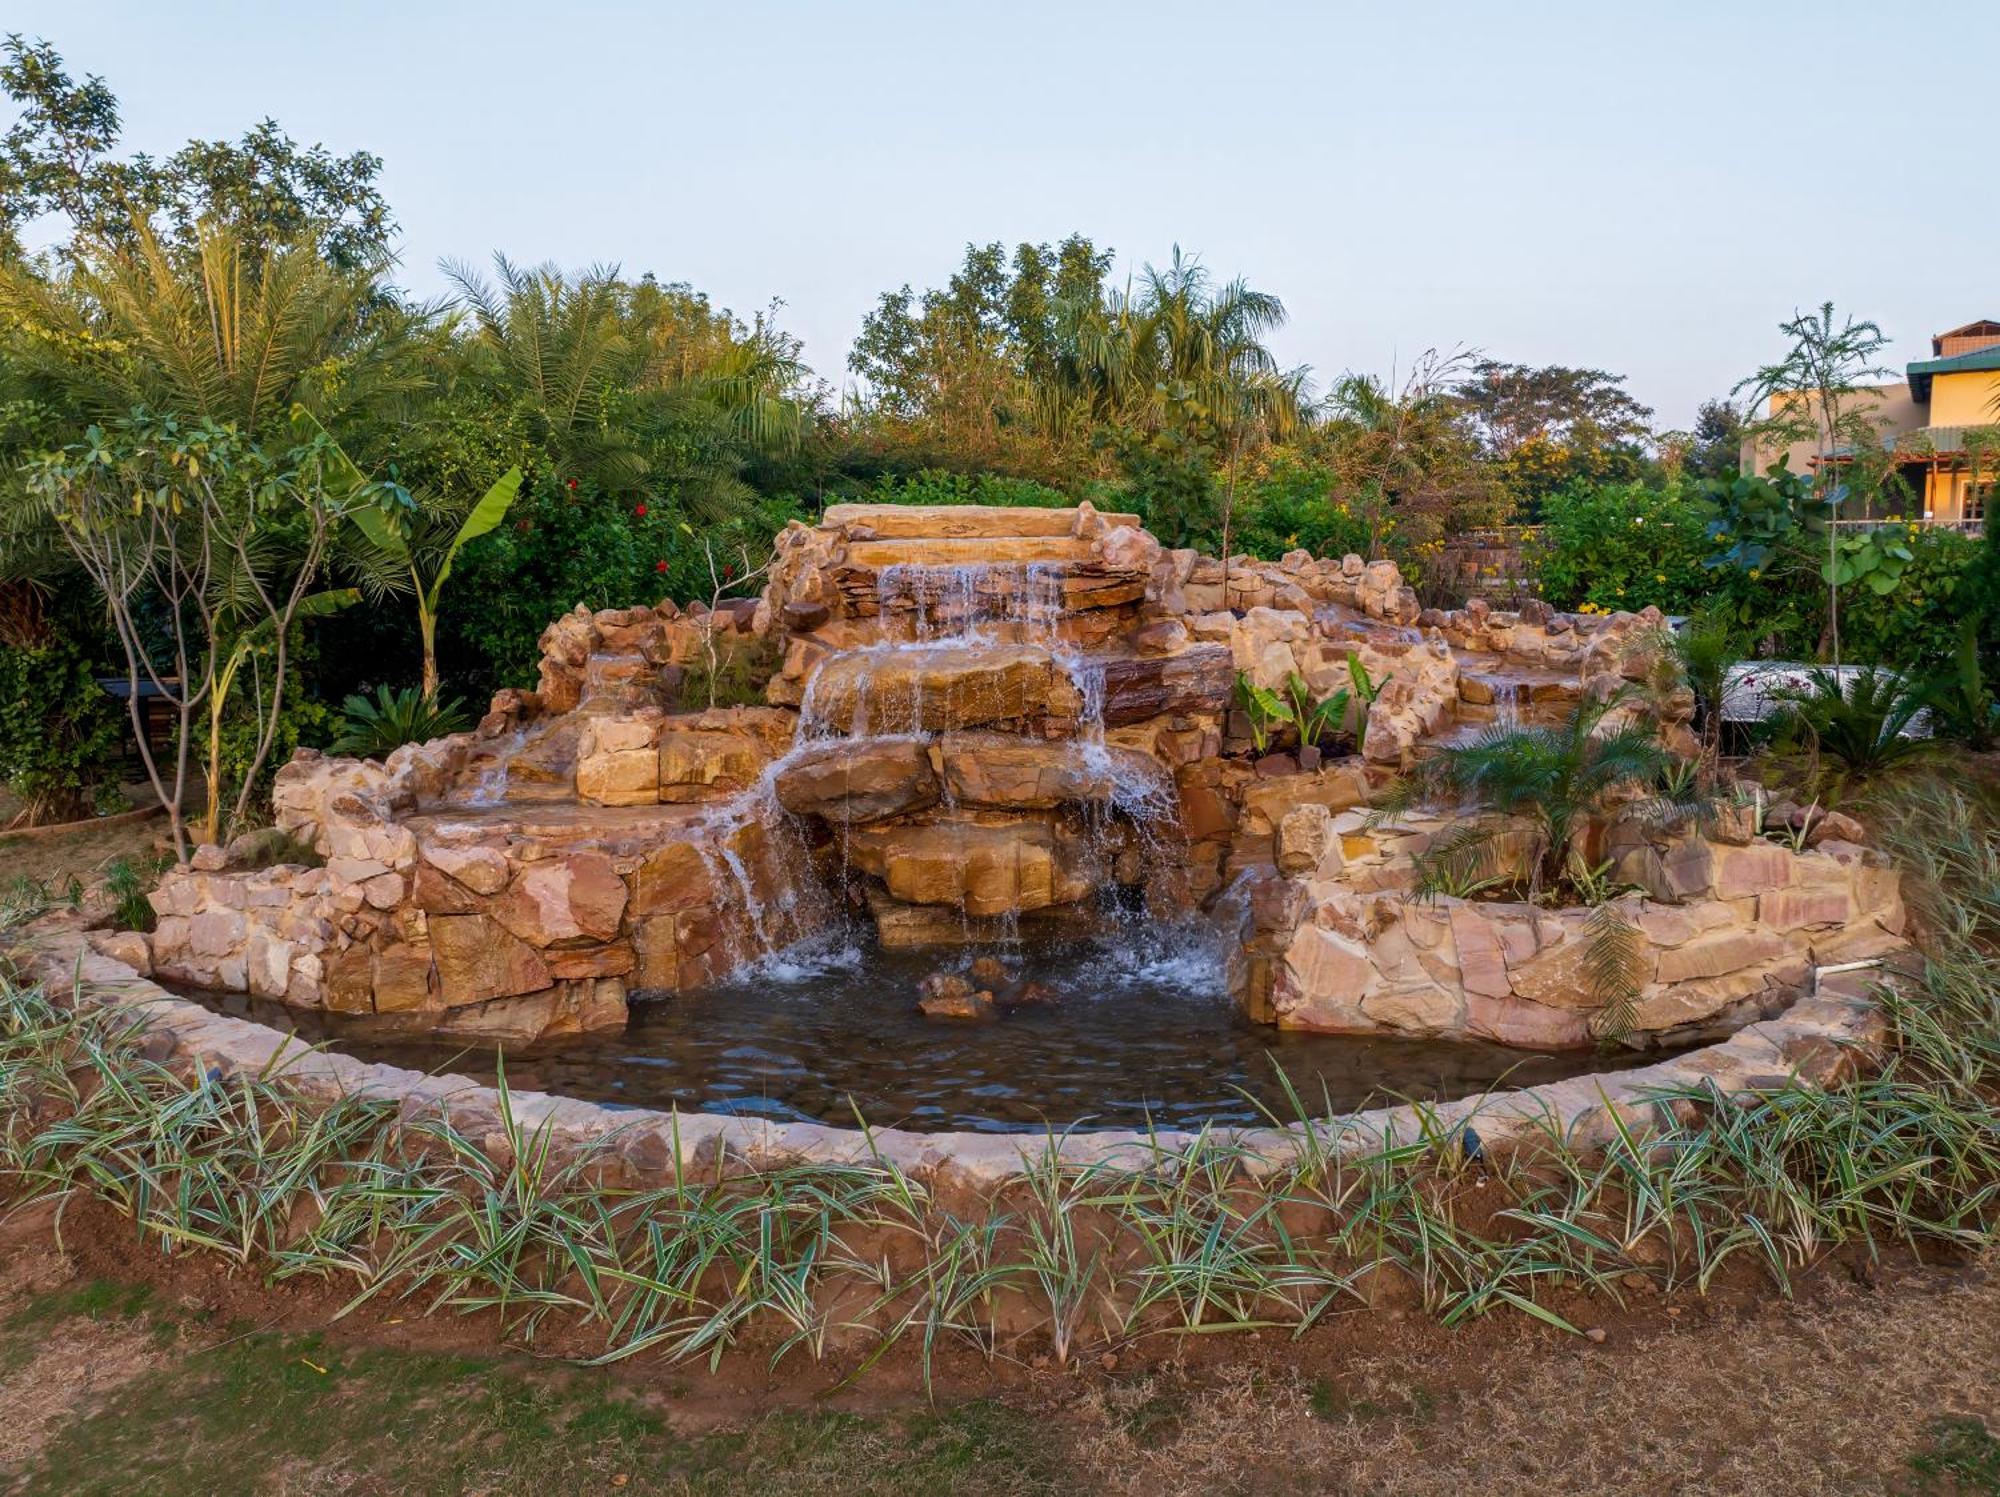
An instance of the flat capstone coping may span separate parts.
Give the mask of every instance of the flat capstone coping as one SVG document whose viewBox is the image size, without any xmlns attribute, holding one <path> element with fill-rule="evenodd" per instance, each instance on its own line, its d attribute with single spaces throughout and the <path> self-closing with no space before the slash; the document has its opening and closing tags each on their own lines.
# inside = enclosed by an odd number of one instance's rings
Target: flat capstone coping
<svg viewBox="0 0 2000 1497">
<path fill-rule="evenodd" d="M 1640 1134 L 1668 1123 L 1674 1094 L 1698 1089 L 1721 1098 L 1744 1097 L 1791 1083 L 1826 1084 L 1880 1061 L 1889 1026 L 1873 995 L 1885 972 L 1845 968 L 1817 973 L 1809 991 L 1779 1017 L 1747 1025 L 1723 1041 L 1645 1066 L 1427 1105 L 1380 1108 L 1313 1120 L 1315 1152 L 1346 1157 L 1475 1136 L 1480 1148 L 1554 1137 L 1580 1148 L 1608 1143 L 1620 1124 Z M 1077 1129 L 1007 1134 L 853 1128 L 717 1114 L 617 1107 L 531 1090 L 511 1090 L 512 1117 L 523 1134 L 548 1127 L 555 1153 L 609 1149 L 637 1181 L 668 1180 L 678 1173 L 754 1172 L 808 1165 L 892 1164 L 908 1174 L 975 1187 L 1001 1187 L 1057 1154 L 1063 1166 L 1155 1166 L 1193 1147 L 1205 1135 L 1183 1130 Z M 371 1098 L 396 1105 L 405 1122 L 439 1114 L 498 1158 L 507 1154 L 499 1091 L 466 1077 L 364 1062 L 248 1020 L 218 1014 L 168 991 L 92 946 L 86 933 L 72 926 L 30 930 L 7 953 L 23 975 L 52 994 L 70 992 L 75 1003 L 122 1010 L 140 1022 L 165 1059 L 202 1073 L 277 1078 L 307 1099 Z M 1255 1177 L 1280 1174 L 1306 1151 L 1305 1124 L 1284 1127 L 1214 1128 L 1205 1139 L 1242 1150 L 1244 1168 Z"/>
</svg>

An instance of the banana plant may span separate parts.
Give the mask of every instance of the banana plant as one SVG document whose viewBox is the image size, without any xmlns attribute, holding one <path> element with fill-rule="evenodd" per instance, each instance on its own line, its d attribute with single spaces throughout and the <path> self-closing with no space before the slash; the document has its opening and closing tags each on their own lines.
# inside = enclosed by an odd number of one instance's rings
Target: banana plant
<svg viewBox="0 0 2000 1497">
<path fill-rule="evenodd" d="M 1308 683 L 1298 673 L 1290 673 L 1285 688 L 1291 711 L 1291 720 L 1298 729 L 1301 745 L 1305 747 L 1317 747 L 1322 737 L 1330 733 L 1338 733 L 1343 727 L 1351 697 L 1348 689 L 1342 687 L 1323 700 L 1315 702 Z"/>
<path fill-rule="evenodd" d="M 221 842 L 220 799 L 222 790 L 221 745 L 223 719 L 236 677 L 255 652 L 272 644 L 275 634 L 274 620 L 267 618 L 239 633 L 218 671 L 208 702 L 208 737 L 206 815 L 202 836 L 204 841 Z M 294 611 L 294 619 L 324 617 L 360 601 L 358 588 L 330 589 L 303 597 Z"/>
<path fill-rule="evenodd" d="M 436 548 L 413 545 L 411 516 L 420 512 L 406 490 L 369 481 L 313 416 L 302 407 L 294 406 L 291 421 L 301 443 L 321 449 L 331 487 L 346 486 L 352 501 L 345 512 L 371 547 L 408 572 L 417 606 L 422 650 L 422 689 L 425 700 L 434 700 L 437 693 L 436 631 L 441 595 L 459 552 L 466 544 L 494 530 L 504 519 L 519 493 L 524 475 L 518 466 L 508 469 L 475 503 L 438 555 L 434 572 L 426 578 L 424 554 Z"/>
<path fill-rule="evenodd" d="M 1347 661 L 1357 708 L 1355 716 L 1355 750 L 1357 754 L 1363 751 L 1370 708 L 1392 676 L 1392 672 L 1386 673 L 1379 682 L 1372 680 L 1369 672 L 1357 655 L 1350 654 Z"/>
<path fill-rule="evenodd" d="M 1270 689 L 1256 685 L 1247 672 L 1239 672 L 1236 681 L 1236 695 L 1249 723 L 1254 749 L 1260 756 L 1267 752 L 1273 728 L 1281 724 L 1296 724 L 1296 718 L 1292 708 L 1280 694 Z"/>
</svg>

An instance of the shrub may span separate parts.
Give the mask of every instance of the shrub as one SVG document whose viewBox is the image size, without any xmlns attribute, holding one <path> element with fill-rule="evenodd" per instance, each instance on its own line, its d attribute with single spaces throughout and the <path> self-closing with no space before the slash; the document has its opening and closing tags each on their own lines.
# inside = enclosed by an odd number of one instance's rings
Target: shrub
<svg viewBox="0 0 2000 1497">
<path fill-rule="evenodd" d="M 1715 590 L 1715 577 L 1701 565 L 1714 548 L 1706 532 L 1712 505 L 1677 484 L 1661 489 L 1630 483 L 1569 490 L 1546 499 L 1542 505 L 1543 528 L 1537 554 L 1543 596 L 1557 608 L 1574 609 L 1586 603 L 1605 610 L 1635 610 L 1651 604 L 1675 615 L 1695 611 Z"/>
<path fill-rule="evenodd" d="M 0 776 L 23 805 L 22 820 L 30 825 L 79 819 L 94 812 L 100 801 L 115 797 L 115 761 L 120 741 L 120 709 L 98 684 L 87 655 L 67 636 L 52 632 L 36 647 L 0 647 Z"/>
<path fill-rule="evenodd" d="M 1894 671 L 1872 666 L 1860 669 L 1843 685 L 1841 673 L 1827 667 L 1815 667 L 1801 686 L 1771 692 L 1783 707 L 1773 720 L 1778 732 L 1807 750 L 1833 762 L 1822 774 L 1822 787 L 1829 800 L 1837 799 L 1848 780 L 1878 775 L 1911 763 L 1930 752 L 1930 740 L 1905 734 L 1927 703 L 1926 690 Z"/>
<path fill-rule="evenodd" d="M 343 707 L 343 730 L 332 746 L 333 752 L 378 758 L 406 744 L 427 742 L 464 730 L 470 723 L 463 704 L 458 698 L 440 702 L 427 698 L 414 686 L 395 691 L 384 685 L 378 687 L 373 701 L 361 694 L 348 697 Z"/>
<path fill-rule="evenodd" d="M 1269 473 L 1239 491 L 1231 548 L 1265 560 L 1275 560 L 1290 550 L 1303 548 L 1316 556 L 1370 555 L 1372 541 L 1369 522 L 1343 497 L 1337 495 L 1331 474 L 1289 455 L 1274 458 Z"/>
<path fill-rule="evenodd" d="M 1911 556 L 1892 591 L 1880 594 L 1860 583 L 1841 588 L 1841 632 L 1844 658 L 1855 661 L 1903 661 L 1926 671 L 1948 667 L 1955 658 L 1962 623 L 1972 615 L 1967 610 L 1970 578 L 1981 555 L 1981 541 L 1942 528 L 1911 526 L 1906 544 Z"/>
<path fill-rule="evenodd" d="M 1072 496 L 1034 480 L 993 473 L 965 473 L 923 468 L 914 474 L 882 479 L 865 494 L 866 502 L 911 505 L 966 505 L 1062 508 L 1076 503 Z"/>
</svg>

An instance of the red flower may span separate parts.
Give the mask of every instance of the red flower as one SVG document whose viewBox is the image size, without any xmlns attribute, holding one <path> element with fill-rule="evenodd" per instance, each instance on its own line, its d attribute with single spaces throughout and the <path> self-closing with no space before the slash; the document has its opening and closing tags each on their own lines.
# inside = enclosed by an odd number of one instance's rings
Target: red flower
<svg viewBox="0 0 2000 1497">
<path fill-rule="evenodd" d="M 726 564 L 723 569 L 723 578 L 728 579 L 733 578 L 734 571 L 733 564 Z"/>
<path fill-rule="evenodd" d="M 578 487 L 578 480 L 573 477 L 566 480 L 566 486 L 568 490 L 575 491 Z"/>
<path fill-rule="evenodd" d="M 635 506 L 634 513 L 637 517 L 644 518 L 648 512 L 647 506 L 643 503 Z"/>
<path fill-rule="evenodd" d="M 667 569 L 667 562 L 663 559 L 656 561 L 655 568 L 656 573 L 664 573 Z"/>
</svg>

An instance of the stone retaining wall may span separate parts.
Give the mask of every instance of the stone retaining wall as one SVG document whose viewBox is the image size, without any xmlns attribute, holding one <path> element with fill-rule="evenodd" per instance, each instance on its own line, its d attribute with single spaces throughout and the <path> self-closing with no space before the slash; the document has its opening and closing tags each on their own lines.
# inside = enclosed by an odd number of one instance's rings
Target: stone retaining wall
<svg viewBox="0 0 2000 1497">
<path fill-rule="evenodd" d="M 1412 895 L 1412 857 L 1451 824 L 1429 818 L 1373 827 L 1364 812 L 1297 797 L 1264 812 L 1275 824 L 1274 866 L 1251 874 L 1240 990 L 1253 1015 L 1285 1027 L 1318 1031 L 1480 1039 L 1539 1049 L 1588 1047 L 1613 1028 L 1628 1045 L 1675 1044 L 1733 1029 L 1781 1010 L 1820 968 L 1904 952 L 1905 916 L 1896 876 L 1880 853 L 1830 837 L 1803 854 L 1758 838 L 1734 846 L 1689 833 L 1660 838 L 1655 860 L 1667 877 L 1656 897 L 1632 892 L 1611 903 L 1638 936 L 1630 1000 L 1612 1009 L 1587 973 L 1591 910 Z M 1322 777 L 1335 788 L 1334 804 L 1349 797 L 1349 781 L 1336 772 Z"/>
</svg>

